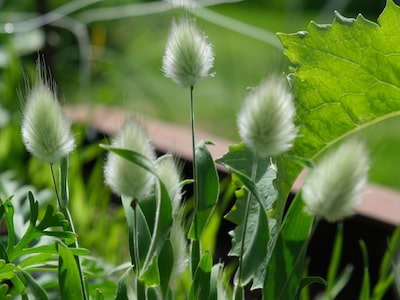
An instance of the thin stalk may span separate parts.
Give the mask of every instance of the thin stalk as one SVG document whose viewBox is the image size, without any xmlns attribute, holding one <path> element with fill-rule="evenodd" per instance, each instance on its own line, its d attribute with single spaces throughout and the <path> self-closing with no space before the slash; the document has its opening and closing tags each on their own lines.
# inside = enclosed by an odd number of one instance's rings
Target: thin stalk
<svg viewBox="0 0 400 300">
<path fill-rule="evenodd" d="M 320 219 L 318 217 L 314 223 L 312 227 L 309 235 L 307 239 L 303 244 L 297 257 L 292 270 L 284 285 L 278 298 L 277 297 L 278 300 L 283 299 L 285 299 L 283 297 L 288 286 L 293 277 L 300 262 L 304 256 L 310 242 L 314 234 L 319 223 Z"/>
<path fill-rule="evenodd" d="M 133 242 L 134 250 L 133 248 L 134 254 L 134 260 L 136 272 L 136 282 L 138 288 L 140 283 L 139 281 L 140 267 L 141 269 L 140 262 L 139 251 L 138 246 L 138 242 L 137 217 L 137 210 L 136 208 L 137 204 L 135 204 L 133 209 L 134 211 L 134 218 L 133 222 L 134 222 Z"/>
<path fill-rule="evenodd" d="M 192 143 L 193 170 L 193 195 L 194 201 L 193 216 L 193 220 L 194 238 L 191 242 L 191 264 L 192 262 L 191 268 L 193 279 L 200 259 L 201 253 L 201 248 L 199 240 L 198 231 L 197 217 L 198 203 L 198 193 L 199 189 L 197 175 L 197 166 L 195 148 L 196 141 L 195 140 L 195 124 L 194 101 L 193 92 L 194 86 L 190 86 L 190 111 Z"/>
<path fill-rule="evenodd" d="M 191 125 L 192 145 L 193 167 L 193 186 L 194 192 L 193 190 L 194 200 L 194 228 L 195 236 L 196 240 L 198 238 L 197 233 L 197 217 L 196 217 L 198 206 L 198 190 L 197 171 L 197 167 L 195 151 L 195 121 L 193 92 L 194 86 L 190 86 L 190 103 Z"/>
<path fill-rule="evenodd" d="M 247 228 L 248 223 L 248 219 L 252 197 L 252 195 L 250 191 L 249 191 L 247 196 L 247 200 L 246 204 L 245 211 L 243 226 L 243 230 L 241 242 L 240 253 L 238 271 L 238 285 L 242 285 L 242 273 L 243 265 L 242 267 L 243 261 L 244 251 Z M 258 164 L 258 162 L 257 158 L 254 154 L 253 158 L 251 175 L 251 179 L 254 183 L 256 179 Z"/>
<path fill-rule="evenodd" d="M 56 195 L 57 201 L 60 208 L 61 206 L 61 204 L 58 190 L 56 182 L 53 168 L 53 164 L 51 163 L 50 162 L 50 167 L 52 179 Z"/>
<path fill-rule="evenodd" d="M 59 194 L 58 188 L 56 182 L 53 168 L 53 164 L 50 164 L 51 173 L 54 186 L 58 203 L 59 210 L 64 216 L 68 223 L 68 227 L 64 230 L 70 231 L 76 234 L 71 215 L 68 209 L 67 205 L 69 196 L 68 194 L 67 181 L 68 175 L 67 171 L 68 167 L 68 162 L 65 156 L 60 164 L 59 168 L 59 172 L 60 184 L 62 195 Z M 84 279 L 84 275 L 79 256 L 74 256 L 78 269 L 80 277 L 81 286 L 83 294 L 84 300 L 87 300 L 87 291 Z M 67 245 L 70 247 L 73 248 L 78 248 L 79 246 L 77 239 L 75 237 L 73 243 Z"/>
</svg>

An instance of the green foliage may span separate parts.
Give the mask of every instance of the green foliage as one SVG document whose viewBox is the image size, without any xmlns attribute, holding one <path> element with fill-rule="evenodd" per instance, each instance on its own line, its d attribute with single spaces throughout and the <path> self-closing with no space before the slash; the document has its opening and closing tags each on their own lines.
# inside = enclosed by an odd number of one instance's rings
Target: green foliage
<svg viewBox="0 0 400 300">
<path fill-rule="evenodd" d="M 107 150 L 115 153 L 150 172 L 158 179 L 152 193 L 144 199 L 134 199 L 122 196 L 122 206 L 126 219 L 130 262 L 117 268 L 107 267 L 98 260 L 86 258 L 88 251 L 79 247 L 68 207 L 69 202 L 68 177 L 75 183 L 71 196 L 80 195 L 81 202 L 72 202 L 74 213 L 78 214 L 88 196 L 82 174 L 85 159 L 95 157 L 103 152 L 89 147 L 83 153 L 85 157 L 71 157 L 75 161 L 70 174 L 66 158 L 61 161 L 59 179 L 59 211 L 49 204 L 42 214 L 32 192 L 27 194 L 30 213 L 26 223 L 15 217 L 17 208 L 9 198 L 0 204 L 0 216 L 7 228 L 7 238 L 0 243 L 0 298 L 31 295 L 41 299 L 48 299 L 49 292 L 57 292 L 62 299 L 88 298 L 86 286 L 94 299 L 128 299 L 132 292 L 140 299 L 172 299 L 176 296 L 192 299 L 244 298 L 247 285 L 261 289 L 264 299 L 297 299 L 309 284 L 327 285 L 325 297 L 337 296 L 350 277 L 351 269 L 347 268 L 339 275 L 338 269 L 342 248 L 342 232 L 338 234 L 327 279 L 305 274 L 307 246 L 319 221 L 305 212 L 301 191 L 288 206 L 287 197 L 294 180 L 306 163 L 311 166 L 313 161 L 339 141 L 367 126 L 400 114 L 399 79 L 398 72 L 400 68 L 399 51 L 400 38 L 399 31 L 400 9 L 390 0 L 376 24 L 361 16 L 351 20 L 338 14 L 334 22 L 328 25 L 310 24 L 307 32 L 279 35 L 287 56 L 294 66 L 289 77 L 296 96 L 298 137 L 290 153 L 262 160 L 258 158 L 242 144 L 230 147 L 229 152 L 216 161 L 231 171 L 232 185 L 235 190 L 236 202 L 226 217 L 236 227 L 231 231 L 232 246 L 228 254 L 238 258 L 238 267 L 213 263 L 213 246 L 217 241 L 217 234 L 223 209 L 226 205 L 219 195 L 222 189 L 213 159 L 207 147 L 211 142 L 202 142 L 194 149 L 195 191 L 192 210 L 186 206 L 187 215 L 172 216 L 171 200 L 166 186 L 159 177 L 156 165 L 144 156 L 134 151 L 103 146 Z M 368 263 L 368 252 L 364 243 L 360 244 L 365 267 L 360 299 L 381 299 L 394 279 L 391 260 L 399 242 L 400 231 L 396 231 L 383 258 L 378 281 L 374 288 L 370 278 Z M 174 264 L 173 241 L 170 230 L 175 218 L 187 220 L 188 236 L 190 247 L 190 262 L 182 267 L 185 280 L 173 273 Z M 96 191 L 101 183 L 94 183 L 101 176 L 101 164 L 96 163 L 94 169 L 95 177 L 89 179 L 89 187 Z M 107 244 L 112 238 L 100 230 L 94 237 L 101 238 L 100 245 Z M 48 282 L 40 283 L 35 276 L 53 273 Z M 81 213 L 82 227 L 89 231 L 85 213 Z M 97 205 L 98 195 L 90 199 L 91 206 Z M 108 280 L 120 274 L 117 284 Z M 95 217 L 97 212 L 93 209 L 88 215 Z M 5 189 L 0 185 L 0 192 L 4 194 Z"/>
<path fill-rule="evenodd" d="M 261 161 L 257 166 L 256 174 L 254 180 L 251 179 L 252 167 L 254 157 L 252 153 L 242 145 L 237 146 L 232 146 L 229 153 L 217 161 L 225 166 L 236 176 L 241 180 L 240 185 L 244 185 L 251 194 L 249 198 L 248 192 L 242 191 L 237 192 L 237 200 L 236 204 L 226 218 L 238 226 L 235 229 L 232 233 L 232 248 L 230 252 L 231 256 L 243 257 L 242 260 L 243 269 L 238 279 L 240 283 L 245 285 L 252 279 L 254 288 L 262 288 L 268 253 L 268 243 L 270 240 L 270 233 L 276 230 L 272 219 L 269 223 L 266 213 L 272 209 L 273 202 L 276 200 L 276 191 L 273 185 L 276 175 L 276 171 L 273 165 L 269 165 L 267 161 Z M 249 201 L 248 213 L 246 213 L 246 205 Z"/>
<path fill-rule="evenodd" d="M 285 54 L 296 68 L 291 77 L 296 95 L 298 122 L 301 125 L 299 135 L 303 137 L 298 139 L 292 151 L 303 157 L 315 157 L 343 137 L 361 128 L 397 115 L 400 108 L 400 103 L 397 99 L 399 80 L 397 74 L 400 63 L 397 53 L 400 37 L 395 29 L 398 25 L 400 8 L 390 0 L 378 20 L 379 25 L 367 20 L 360 15 L 355 19 L 348 19 L 337 13 L 332 25 L 321 25 L 311 22 L 307 32 L 301 32 L 294 34 L 278 34 L 286 50 Z"/>
<path fill-rule="evenodd" d="M 209 142 L 204 142 L 204 141 L 197 145 L 195 150 L 196 160 L 196 182 L 195 191 L 197 200 L 193 225 L 189 234 L 191 238 L 198 239 L 202 234 L 206 226 L 209 221 L 218 198 L 219 192 L 219 181 L 217 172 L 211 155 L 206 146 Z"/>
<path fill-rule="evenodd" d="M 84 292 L 81 285 L 80 278 L 80 272 L 75 257 L 72 253 L 71 249 L 65 246 L 60 243 L 57 243 L 56 246 L 59 256 L 58 278 L 60 287 L 60 295 L 61 299 L 65 300 L 80 299 L 84 299 Z"/>
<path fill-rule="evenodd" d="M 53 206 L 48 205 L 44 214 L 40 221 L 38 220 L 39 214 L 39 204 L 34 198 L 33 193 L 28 193 L 30 212 L 31 212 L 29 220 L 25 226 L 25 231 L 18 241 L 16 239 L 17 235 L 15 231 L 14 218 L 14 207 L 10 199 L 1 202 L 0 209 L 0 217 L 4 220 L 7 227 L 8 235 L 7 245 L 1 244 L 1 258 L 6 264 L 3 265 L 0 276 L 4 276 L 3 280 L 7 279 L 14 283 L 6 292 L 12 294 L 26 294 L 25 286 L 31 289 L 31 293 L 43 299 L 47 298 L 46 293 L 33 278 L 32 273 L 40 271 L 53 272 L 57 270 L 56 263 L 56 255 L 58 252 L 58 247 L 56 243 L 60 244 L 63 240 L 74 238 L 73 232 L 54 230 L 54 228 L 64 228 L 68 226 L 68 223 L 60 212 L 55 211 Z M 84 249 L 73 249 L 70 255 L 86 255 L 89 253 Z M 44 237 L 50 237 L 52 242 L 45 244 L 41 242 Z M 72 267 L 67 263 L 66 267 Z M 50 266 L 55 264 L 55 268 Z M 69 274 L 68 270 L 65 274 Z"/>
</svg>

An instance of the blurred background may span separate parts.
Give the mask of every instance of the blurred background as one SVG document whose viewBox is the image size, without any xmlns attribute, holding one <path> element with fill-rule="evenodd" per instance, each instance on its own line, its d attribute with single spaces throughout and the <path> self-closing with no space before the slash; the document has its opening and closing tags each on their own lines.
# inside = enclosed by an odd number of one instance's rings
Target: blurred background
<svg viewBox="0 0 400 300">
<path fill-rule="evenodd" d="M 0 197 L 6 197 L 7 186 L 32 184 L 39 188 L 51 188 L 49 168 L 28 155 L 22 145 L 20 134 L 21 107 L 28 82 L 33 78 L 37 56 L 42 55 L 56 82 L 60 100 L 66 105 L 101 105 L 119 108 L 146 117 L 189 127 L 189 91 L 182 89 L 162 74 L 161 65 L 171 20 L 180 16 L 183 12 L 175 5 L 182 5 L 184 0 L 165 1 L 109 0 L 18 0 L 0 0 L 0 174 L 1 178 Z M 270 74 L 288 72 L 289 63 L 285 56 L 275 32 L 290 33 L 305 30 L 311 20 L 321 23 L 332 23 L 335 9 L 347 17 L 355 17 L 360 13 L 372 21 L 376 21 L 385 4 L 384 0 L 363 1 L 359 0 L 248 0 L 242 1 L 200 0 L 191 5 L 191 12 L 213 45 L 216 56 L 214 69 L 215 76 L 202 81 L 195 88 L 196 121 L 198 128 L 234 142 L 239 142 L 236 130 L 236 115 L 249 87 L 253 87 Z M 120 260 L 122 242 L 126 245 L 118 232 L 125 230 L 123 213 L 117 205 L 112 206 L 110 192 L 103 185 L 102 172 L 103 152 L 93 140 L 101 140 L 103 136 L 91 137 L 89 129 L 80 125 L 74 125 L 79 148 L 71 157 L 70 183 L 73 215 L 77 218 L 78 232 L 88 233 L 83 244 L 111 262 Z M 400 119 L 394 118 L 362 131 L 370 143 L 373 162 L 370 181 L 400 190 L 398 163 L 400 150 Z M 105 235 L 108 243 L 99 242 L 104 240 Z"/>
</svg>

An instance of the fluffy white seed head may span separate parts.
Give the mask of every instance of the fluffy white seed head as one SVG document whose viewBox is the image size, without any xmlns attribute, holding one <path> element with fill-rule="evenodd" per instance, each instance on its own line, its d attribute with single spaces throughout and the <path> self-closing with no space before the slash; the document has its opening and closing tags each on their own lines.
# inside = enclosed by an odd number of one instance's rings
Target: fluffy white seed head
<svg viewBox="0 0 400 300">
<path fill-rule="evenodd" d="M 173 21 L 167 42 L 165 54 L 163 58 L 163 62 L 162 69 L 166 77 L 171 79 L 183 87 L 192 87 L 199 81 L 208 76 L 214 62 L 214 51 L 206 36 L 202 32 L 198 30 L 194 21 L 186 17 L 184 17 L 177 22 Z"/>
<path fill-rule="evenodd" d="M 64 157 L 74 150 L 75 146 L 74 138 L 70 128 L 70 123 L 63 112 L 58 102 L 56 95 L 51 89 L 49 84 L 41 76 L 40 68 L 38 67 L 38 78 L 37 82 L 29 92 L 26 98 L 25 106 L 23 111 L 22 132 L 22 139 L 27 150 L 32 154 L 42 160 L 49 163 L 58 163 Z"/>
<path fill-rule="evenodd" d="M 140 200 L 147 196 L 152 190 L 154 183 L 154 176 L 143 168 L 112 152 L 109 152 L 104 168 L 105 182 L 117 195 L 131 197 L 136 200 Z M 121 148 L 139 152 L 151 160 L 155 160 L 154 150 L 144 130 L 138 122 L 134 119 L 130 118 L 125 123 L 119 132 L 115 137 L 111 144 L 112 147 Z"/>
<path fill-rule="evenodd" d="M 302 196 L 306 205 L 306 212 L 316 217 L 325 219 L 331 222 L 339 221 L 354 214 L 354 210 L 361 200 L 363 195 L 363 191 L 367 182 L 367 178 L 369 167 L 369 160 L 368 153 L 364 144 L 357 140 L 349 140 L 333 152 L 329 153 L 312 169 L 305 180 L 302 190 Z"/>
<path fill-rule="evenodd" d="M 292 97 L 285 82 L 279 77 L 273 76 L 260 84 L 260 86 L 250 92 L 246 98 L 237 120 L 240 137 L 247 147 L 252 150 L 254 154 L 261 158 L 265 158 L 277 155 L 289 149 L 292 145 L 297 133 L 297 130 L 294 124 L 295 110 Z"/>
<path fill-rule="evenodd" d="M 172 202 L 172 211 L 174 216 L 178 211 L 180 206 L 182 193 L 181 188 L 179 171 L 175 161 L 172 155 L 168 154 L 164 155 L 157 159 L 156 164 L 159 177 L 166 187 L 168 191 L 169 196 Z"/>
</svg>

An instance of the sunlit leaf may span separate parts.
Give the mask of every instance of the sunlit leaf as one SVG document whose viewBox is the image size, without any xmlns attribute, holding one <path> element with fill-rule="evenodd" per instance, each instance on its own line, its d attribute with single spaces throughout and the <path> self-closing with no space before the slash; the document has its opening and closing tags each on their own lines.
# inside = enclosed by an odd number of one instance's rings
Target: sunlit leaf
<svg viewBox="0 0 400 300">
<path fill-rule="evenodd" d="M 196 213 L 189 236 L 193 239 L 198 239 L 201 235 L 208 222 L 218 198 L 219 192 L 219 179 L 213 159 L 206 145 L 211 143 L 203 141 L 196 146 L 195 154 L 196 156 L 196 170 L 195 193 L 195 198 L 197 202 Z"/>
<path fill-rule="evenodd" d="M 400 67 L 400 34 L 397 29 L 400 25 L 400 9 L 392 0 L 388 0 L 386 7 L 380 16 L 377 24 L 359 15 L 356 19 L 346 18 L 337 13 L 333 23 L 321 25 L 311 22 L 306 31 L 290 34 L 278 34 L 285 49 L 285 54 L 295 68 L 289 76 L 296 96 L 297 123 L 299 127 L 299 133 L 292 151 L 296 157 L 315 158 L 325 150 L 351 133 L 383 120 L 400 114 L 400 79 L 398 75 Z M 280 171 L 278 176 L 277 187 L 282 192 L 280 198 L 280 214 L 282 214 L 286 196 L 301 168 L 285 157 L 278 165 Z"/>
</svg>

